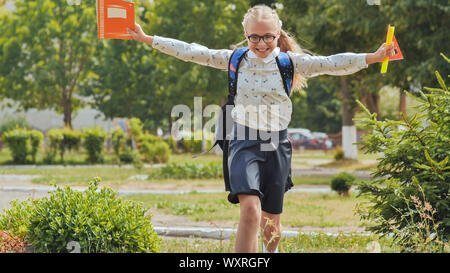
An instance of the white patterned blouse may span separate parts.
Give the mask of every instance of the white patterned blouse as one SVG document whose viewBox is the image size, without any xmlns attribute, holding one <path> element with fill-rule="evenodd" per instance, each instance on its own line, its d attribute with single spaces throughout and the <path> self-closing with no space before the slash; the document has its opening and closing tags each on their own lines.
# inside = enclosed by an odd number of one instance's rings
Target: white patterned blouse
<svg viewBox="0 0 450 273">
<path fill-rule="evenodd" d="M 281 76 L 275 58 L 280 53 L 280 48 L 276 47 L 268 57 L 259 59 L 253 51 L 248 51 L 247 56 L 240 63 L 237 87 L 237 94 L 235 98 L 235 107 L 232 112 L 232 117 L 236 122 L 254 129 L 266 131 L 279 131 L 287 128 L 291 120 L 292 108 L 292 103 L 284 88 Z M 287 53 L 293 62 L 294 72 L 306 77 L 313 77 L 324 74 L 333 75 L 347 75 L 352 74 L 368 66 L 366 62 L 366 54 L 344 53 L 328 56 L 313 56 L 306 54 L 299 54 L 288 51 Z M 227 71 L 229 59 L 233 51 L 228 49 L 211 49 L 195 43 L 188 43 L 174 39 L 154 36 L 152 47 L 164 53 L 182 60 Z"/>
</svg>

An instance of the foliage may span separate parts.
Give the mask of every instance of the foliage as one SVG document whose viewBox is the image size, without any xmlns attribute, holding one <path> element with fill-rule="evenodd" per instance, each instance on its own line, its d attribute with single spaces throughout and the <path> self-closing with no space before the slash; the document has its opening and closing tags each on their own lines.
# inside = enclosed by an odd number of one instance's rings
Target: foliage
<svg viewBox="0 0 450 273">
<path fill-rule="evenodd" d="M 340 195 L 348 195 L 348 191 L 349 191 L 351 187 L 351 183 L 355 181 L 355 176 L 349 173 L 345 172 L 341 172 L 335 176 L 332 177 L 331 184 L 331 189 L 335 191 Z"/>
<path fill-rule="evenodd" d="M 154 231 L 149 216 L 145 215 L 146 211 L 140 203 L 120 199 L 117 192 L 107 188 L 98 189 L 99 177 L 89 182 L 89 188 L 84 191 L 76 191 L 68 187 L 56 189 L 50 196 L 35 200 L 27 200 L 21 203 L 16 202 L 12 204 L 12 208 L 7 210 L 0 218 L 0 228 L 14 232 L 21 228 L 21 237 L 29 241 L 37 252 L 67 252 L 72 249 L 68 248 L 69 243 L 74 242 L 79 243 L 81 253 L 130 252 L 159 252 L 160 240 Z"/>
<path fill-rule="evenodd" d="M 31 128 L 25 117 L 14 117 L 6 114 L 6 115 L 2 117 L 2 122 L 0 125 L 0 136 L 4 133 L 8 131 L 12 130 L 18 127 L 20 128 L 27 129 L 31 129 Z"/>
<path fill-rule="evenodd" d="M 193 96 L 202 96 L 204 105 L 213 103 L 218 105 L 221 98 L 225 98 L 227 93 L 227 78 L 225 72 L 182 61 L 153 50 L 151 46 L 133 41 L 124 41 L 110 40 L 100 43 L 97 58 L 97 64 L 94 70 L 97 76 L 91 78 L 97 87 L 93 89 L 86 89 L 86 95 L 92 95 L 95 101 L 94 105 L 104 113 L 106 117 L 137 117 L 142 120 L 146 129 L 154 131 L 158 126 L 163 127 L 164 131 L 169 131 L 171 123 L 171 110 L 174 105 L 181 104 L 187 105 L 193 109 Z M 242 41 L 244 37 L 242 27 L 240 23 L 244 14 L 248 7 L 248 1 L 237 0 L 217 1 L 191 0 L 181 0 L 176 2 L 168 0 L 156 1 L 147 1 L 137 0 L 136 5 L 136 20 L 142 27 L 145 33 L 149 35 L 155 35 L 177 39 L 189 43 L 194 42 L 208 47 L 212 49 L 229 49 L 232 44 Z"/>
<path fill-rule="evenodd" d="M 140 146 L 140 150 L 142 153 L 144 157 L 147 162 L 164 163 L 168 162 L 170 154 L 171 153 L 170 148 L 168 144 L 162 141 L 157 137 L 158 138 L 158 142 L 143 142 Z"/>
<path fill-rule="evenodd" d="M 341 146 L 338 145 L 336 148 L 336 151 L 334 155 L 334 160 L 336 161 L 340 160 L 344 158 L 344 152 Z"/>
<path fill-rule="evenodd" d="M 59 153 L 61 161 L 64 162 L 64 155 L 66 151 L 74 150 L 78 150 L 80 146 L 82 136 L 80 131 L 76 131 L 69 128 L 62 128 L 64 129 L 55 128 L 48 131 L 49 146 L 48 148 L 46 161 L 49 163 L 54 161 L 55 155 L 59 149 Z"/>
<path fill-rule="evenodd" d="M 140 119 L 138 118 L 131 118 L 129 121 L 129 128 L 131 136 L 135 141 L 139 141 L 139 140 L 142 136 L 144 134 L 143 129 L 143 125 Z"/>
<path fill-rule="evenodd" d="M 103 154 L 102 156 L 104 146 L 104 142 L 106 138 L 106 134 L 101 127 L 85 129 L 83 133 L 83 144 L 87 152 L 87 161 L 90 163 L 99 163 L 103 162 Z"/>
<path fill-rule="evenodd" d="M 126 146 L 127 142 L 126 135 L 121 128 L 122 127 L 116 126 L 111 133 L 111 137 L 113 149 L 116 156 L 119 160 L 119 162 L 129 163 L 132 162 L 131 148 L 128 146 Z"/>
<path fill-rule="evenodd" d="M 26 242 L 25 242 L 16 236 L 7 232 L 0 230 L 0 253 L 25 253 L 26 251 Z"/>
<path fill-rule="evenodd" d="M 179 164 L 173 163 L 163 167 L 152 170 L 149 175 L 149 179 L 199 179 L 218 178 L 222 177 L 222 162 L 211 162 L 204 164 L 199 164 L 189 163 Z"/>
<path fill-rule="evenodd" d="M 14 100 L 20 104 L 18 108 L 26 110 L 31 108 L 42 109 L 51 109 L 64 114 L 64 126 L 71 127 L 72 114 L 84 104 L 77 95 L 84 89 L 91 87 L 87 77 L 91 72 L 97 41 L 95 18 L 95 7 L 91 1 L 80 1 L 79 5 L 68 5 L 67 0 L 14 0 L 15 9 L 10 14 L 0 17 L 0 95 Z"/>
<path fill-rule="evenodd" d="M 194 131 L 192 134 L 184 136 L 181 141 L 181 145 L 182 149 L 184 152 L 193 153 L 198 153 L 202 152 L 203 143 L 203 139 L 202 139 L 204 136 L 206 143 L 206 148 L 207 150 L 211 148 L 213 143 L 213 135 L 209 132 L 205 132 L 205 135 L 203 135 L 203 131 L 197 130 L 199 131 Z"/>
<path fill-rule="evenodd" d="M 30 132 L 29 130 L 29 138 L 31 147 L 30 151 L 31 159 L 32 157 L 32 162 L 36 162 L 36 156 L 38 149 L 39 151 L 40 144 L 44 138 L 42 133 L 39 131 L 35 130 L 31 130 Z"/>
<path fill-rule="evenodd" d="M 167 136 L 169 137 L 164 138 L 164 142 L 166 142 L 169 146 L 170 150 L 174 152 L 177 152 L 177 143 L 175 138 L 171 136 Z"/>
<path fill-rule="evenodd" d="M 27 163 L 27 156 L 31 156 L 31 162 L 35 162 L 36 158 L 36 154 L 40 144 L 43 139 L 43 135 L 41 132 L 34 130 L 30 130 L 19 128 L 4 133 L 2 138 L 4 143 L 8 146 L 12 154 L 14 163 L 21 164 Z"/>
<path fill-rule="evenodd" d="M 436 71 L 436 75 L 440 88 L 425 88 L 426 92 L 419 91 L 421 97 L 416 97 L 405 91 L 412 98 L 419 102 L 417 108 L 421 114 L 407 120 L 405 116 L 403 121 L 377 121 L 376 114 L 372 114 L 364 108 L 369 117 L 358 120 L 362 125 L 373 130 L 372 134 L 365 135 L 360 143 L 367 152 L 381 152 L 385 155 L 380 161 L 374 174 L 375 180 L 361 183 L 360 188 L 361 195 L 368 196 L 374 205 L 368 206 L 362 206 L 360 212 L 361 218 L 373 220 L 375 224 L 370 229 L 381 234 L 393 233 L 397 242 L 402 245 L 404 251 L 421 251 L 423 245 L 428 245 L 426 251 L 443 251 L 443 244 L 450 239 L 450 197 L 450 168 L 449 164 L 450 150 L 450 113 L 448 107 L 450 100 L 450 94 L 446 85 L 440 74 Z"/>
</svg>

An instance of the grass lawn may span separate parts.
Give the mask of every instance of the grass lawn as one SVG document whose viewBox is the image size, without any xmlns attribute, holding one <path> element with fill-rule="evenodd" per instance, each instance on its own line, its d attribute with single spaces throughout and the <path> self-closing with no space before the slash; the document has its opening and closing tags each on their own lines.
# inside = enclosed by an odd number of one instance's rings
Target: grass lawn
<svg viewBox="0 0 450 273">
<path fill-rule="evenodd" d="M 391 239 L 383 238 L 379 238 L 375 235 L 363 236 L 355 234 L 334 236 L 330 236 L 322 233 L 315 235 L 300 234 L 298 237 L 290 238 L 283 237 L 279 244 L 279 249 L 280 253 L 368 253 L 373 249 L 369 246 L 375 242 L 379 244 L 381 252 L 394 253 L 399 252 L 399 248 L 394 245 Z M 235 237 L 233 235 L 230 240 L 223 240 L 203 239 L 191 237 L 192 238 L 185 238 L 163 237 L 161 248 L 161 253 L 230 253 L 234 252 Z M 262 253 L 262 242 L 260 238 L 259 245 L 259 252 Z"/>
<path fill-rule="evenodd" d="M 355 170 L 364 171 L 371 171 L 371 172 L 376 170 L 377 164 L 369 164 L 371 165 L 364 164 L 359 161 L 348 159 L 341 159 L 341 160 L 329 162 L 330 163 L 321 164 L 319 165 L 320 167 L 329 168 L 339 169 L 343 171 L 357 171 Z"/>
<path fill-rule="evenodd" d="M 139 180 L 131 179 L 132 176 L 139 175 L 147 175 L 150 169 L 143 169 L 139 170 L 135 168 L 111 167 L 92 167 L 86 168 L 82 167 L 72 168 L 69 166 L 64 168 L 40 168 L 18 169 L 0 169 L 0 174 L 38 175 L 42 177 L 32 179 L 32 183 L 47 185 L 53 184 L 66 186 L 88 186 L 88 181 L 97 176 L 101 178 L 101 185 L 108 186 L 114 188 L 129 184 L 145 187 L 152 187 L 178 188 L 183 189 L 187 188 L 192 189 L 197 188 L 224 188 L 223 179 L 167 179 Z M 293 177 L 293 182 L 295 186 L 329 186 L 331 183 L 331 176 L 303 176 L 301 177 Z"/>
<path fill-rule="evenodd" d="M 302 159 L 302 158 L 319 159 L 323 159 L 334 160 L 334 154 L 335 156 L 337 150 L 333 149 L 326 152 L 322 150 L 307 150 L 303 151 L 297 150 L 293 150 L 293 158 Z M 365 155 L 363 151 L 358 151 L 358 159 L 361 160 L 374 160 L 378 158 L 378 154 L 370 153 L 371 154 L 366 154 Z"/>
<path fill-rule="evenodd" d="M 285 197 L 282 222 L 285 227 L 301 227 L 305 226 L 316 227 L 355 227 L 364 225 L 359 218 L 354 212 L 356 204 L 360 201 L 353 193 L 347 198 L 343 198 L 334 193 L 327 194 L 307 193 L 288 193 Z M 170 214 L 188 216 L 191 220 L 198 221 L 226 220 L 237 222 L 239 218 L 239 205 L 229 203 L 227 199 L 227 193 L 201 193 L 193 192 L 188 194 L 164 195 L 139 195 L 125 196 L 126 199 L 143 202 L 147 208 L 158 209 L 165 213 Z"/>
</svg>

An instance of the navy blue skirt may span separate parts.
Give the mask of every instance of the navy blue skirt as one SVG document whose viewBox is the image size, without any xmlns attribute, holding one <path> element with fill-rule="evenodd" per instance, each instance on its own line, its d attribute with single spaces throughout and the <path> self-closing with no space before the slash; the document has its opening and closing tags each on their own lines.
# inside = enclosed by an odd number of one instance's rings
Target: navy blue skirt
<svg viewBox="0 0 450 273">
<path fill-rule="evenodd" d="M 282 213 L 284 195 L 293 185 L 291 177 L 291 168 L 292 146 L 287 136 L 287 130 L 267 132 L 253 129 L 235 122 L 232 134 L 234 137 L 230 140 L 228 153 L 229 180 L 231 189 L 227 199 L 232 203 L 239 203 L 238 194 L 255 195 L 260 197 L 262 211 L 273 214 L 278 214 Z"/>
</svg>

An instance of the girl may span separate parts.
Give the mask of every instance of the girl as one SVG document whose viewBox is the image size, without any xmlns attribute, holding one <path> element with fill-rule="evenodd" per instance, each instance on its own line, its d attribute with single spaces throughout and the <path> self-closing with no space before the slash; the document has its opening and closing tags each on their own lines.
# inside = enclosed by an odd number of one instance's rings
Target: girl
<svg viewBox="0 0 450 273">
<path fill-rule="evenodd" d="M 306 54 L 293 38 L 282 29 L 282 24 L 275 10 L 263 5 L 258 5 L 249 9 L 245 15 L 242 23 L 249 50 L 238 68 L 239 78 L 232 117 L 234 121 L 234 137 L 241 128 L 246 133 L 246 139 L 234 139 L 230 141 L 228 165 L 229 169 L 231 190 L 228 198 L 231 203 L 240 203 L 240 216 L 235 245 L 235 252 L 257 252 L 258 248 L 257 234 L 259 226 L 264 231 L 263 250 L 276 253 L 281 234 L 281 217 L 284 193 L 293 185 L 289 174 L 292 148 L 286 134 L 292 111 L 292 103 L 284 88 L 282 79 L 275 59 L 280 52 L 286 52 L 292 61 L 294 68 L 293 90 L 306 86 L 306 78 L 324 74 L 333 75 L 349 75 L 367 67 L 370 63 L 381 62 L 385 57 L 394 54 L 393 46 L 387 47 L 383 44 L 375 53 L 364 54 L 344 53 L 325 57 Z M 146 35 L 137 23 L 134 30 L 127 29 L 135 40 L 146 43 L 166 54 L 187 61 L 228 71 L 229 59 L 234 51 L 226 49 L 213 50 L 194 43 L 190 44 L 173 39 Z M 279 144 L 270 151 L 259 149 L 260 145 L 268 142 L 260 139 L 260 133 L 277 132 Z M 248 136 L 256 132 L 257 140 L 249 140 Z"/>
</svg>

